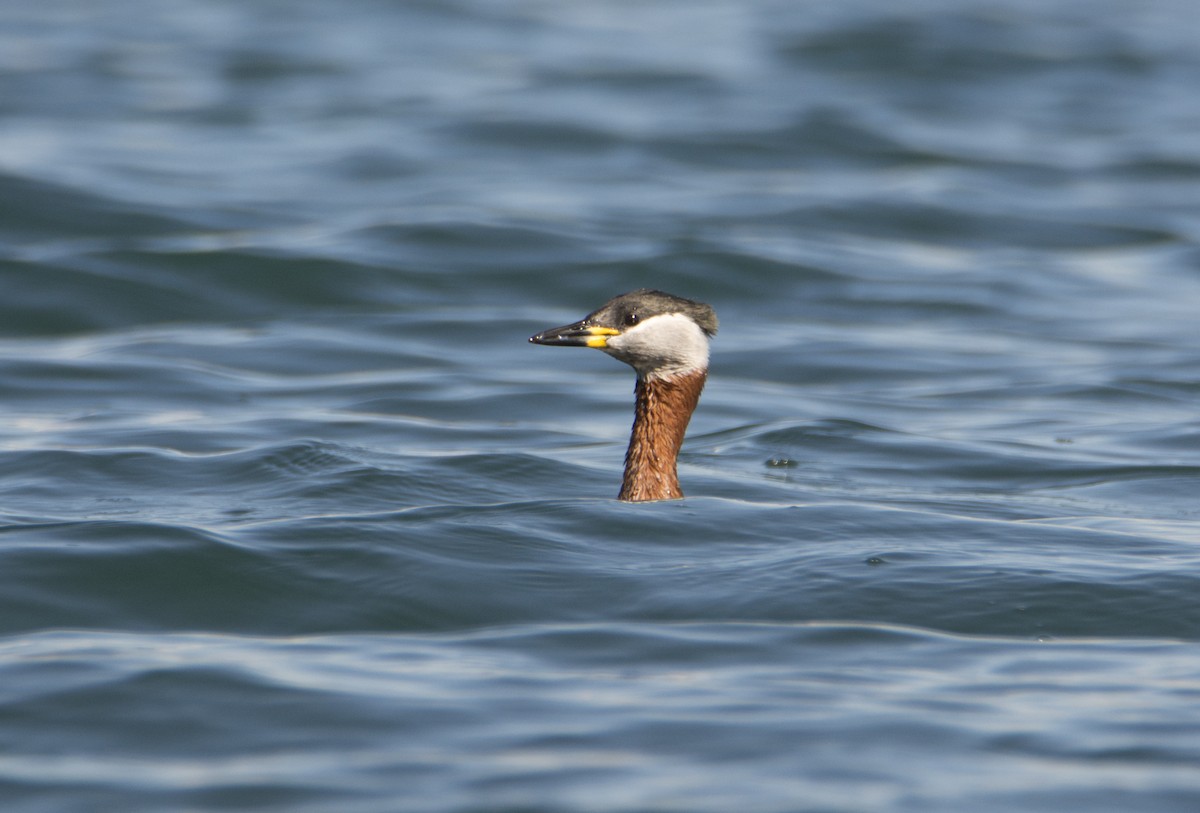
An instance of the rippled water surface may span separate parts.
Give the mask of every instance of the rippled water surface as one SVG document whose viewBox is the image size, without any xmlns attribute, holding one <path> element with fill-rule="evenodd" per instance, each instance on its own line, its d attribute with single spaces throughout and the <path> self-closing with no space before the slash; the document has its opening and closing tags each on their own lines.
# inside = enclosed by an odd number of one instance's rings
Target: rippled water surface
<svg viewBox="0 0 1200 813">
<path fill-rule="evenodd" d="M 6 812 L 323 811 L 1167 812 L 1200 810 L 1200 58 L 1196 12 L 1189 2 L 724 2 L 269 2 L 63 2 L 0 8 L 0 805 Z M 598 352 L 529 346 L 530 333 L 579 318 L 614 294 L 646 285 L 712 303 L 721 318 L 707 387 L 680 459 L 684 501 L 626 505 L 615 500 L 631 414 L 633 373 Z"/>
</svg>

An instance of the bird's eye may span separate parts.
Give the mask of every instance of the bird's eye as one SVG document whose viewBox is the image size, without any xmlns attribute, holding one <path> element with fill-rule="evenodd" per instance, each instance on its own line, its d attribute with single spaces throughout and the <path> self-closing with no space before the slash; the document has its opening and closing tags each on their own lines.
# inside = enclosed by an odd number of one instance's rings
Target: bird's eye
<svg viewBox="0 0 1200 813">
<path fill-rule="evenodd" d="M 630 327 L 636 325 L 641 320 L 637 313 L 632 312 L 626 314 L 623 321 L 625 326 Z"/>
</svg>

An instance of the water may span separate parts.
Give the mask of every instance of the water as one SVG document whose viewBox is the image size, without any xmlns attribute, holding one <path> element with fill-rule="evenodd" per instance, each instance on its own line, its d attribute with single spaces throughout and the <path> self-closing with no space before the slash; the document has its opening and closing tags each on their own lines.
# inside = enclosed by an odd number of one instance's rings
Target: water
<svg viewBox="0 0 1200 813">
<path fill-rule="evenodd" d="M 0 805 L 6 811 L 821 811 L 1193 811 L 1200 807 L 1200 253 L 1199 26 L 1190 2 L 769 2 L 112 2 L 65 1 L 0 8 Z M 681 458 L 682 502 L 616 503 L 634 379 L 604 354 L 528 346 L 528 334 L 578 318 L 616 293 L 647 285 L 712 303 L 721 318 L 710 379 Z"/>
</svg>

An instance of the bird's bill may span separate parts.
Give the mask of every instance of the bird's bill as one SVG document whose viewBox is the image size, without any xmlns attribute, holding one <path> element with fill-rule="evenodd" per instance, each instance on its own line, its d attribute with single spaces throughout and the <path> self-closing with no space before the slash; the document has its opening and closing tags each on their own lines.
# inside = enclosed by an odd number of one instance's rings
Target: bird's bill
<svg viewBox="0 0 1200 813">
<path fill-rule="evenodd" d="M 533 343 L 552 346 L 578 346 L 596 348 L 605 348 L 609 337 L 618 335 L 619 331 L 611 328 L 585 325 L 582 321 L 568 325 L 549 329 L 530 337 L 529 341 Z"/>
</svg>

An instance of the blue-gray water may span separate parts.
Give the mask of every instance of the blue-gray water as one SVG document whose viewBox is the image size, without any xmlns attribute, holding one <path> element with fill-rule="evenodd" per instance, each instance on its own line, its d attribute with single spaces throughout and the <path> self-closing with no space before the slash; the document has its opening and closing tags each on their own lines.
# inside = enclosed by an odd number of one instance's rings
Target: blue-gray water
<svg viewBox="0 0 1200 813">
<path fill-rule="evenodd" d="M 493 2 L 53 0 L 0 6 L 0 810 L 22 813 L 185 811 L 583 811 L 830 813 L 1187 812 L 1200 810 L 1200 27 L 1191 0 L 799 3 L 788 0 Z M 685 501 L 632 505 L 615 502 L 632 401 L 632 372 L 598 352 L 529 346 L 528 334 L 581 316 L 614 294 L 646 285 L 712 303 L 721 317 L 710 379 L 680 460 Z"/>
</svg>

